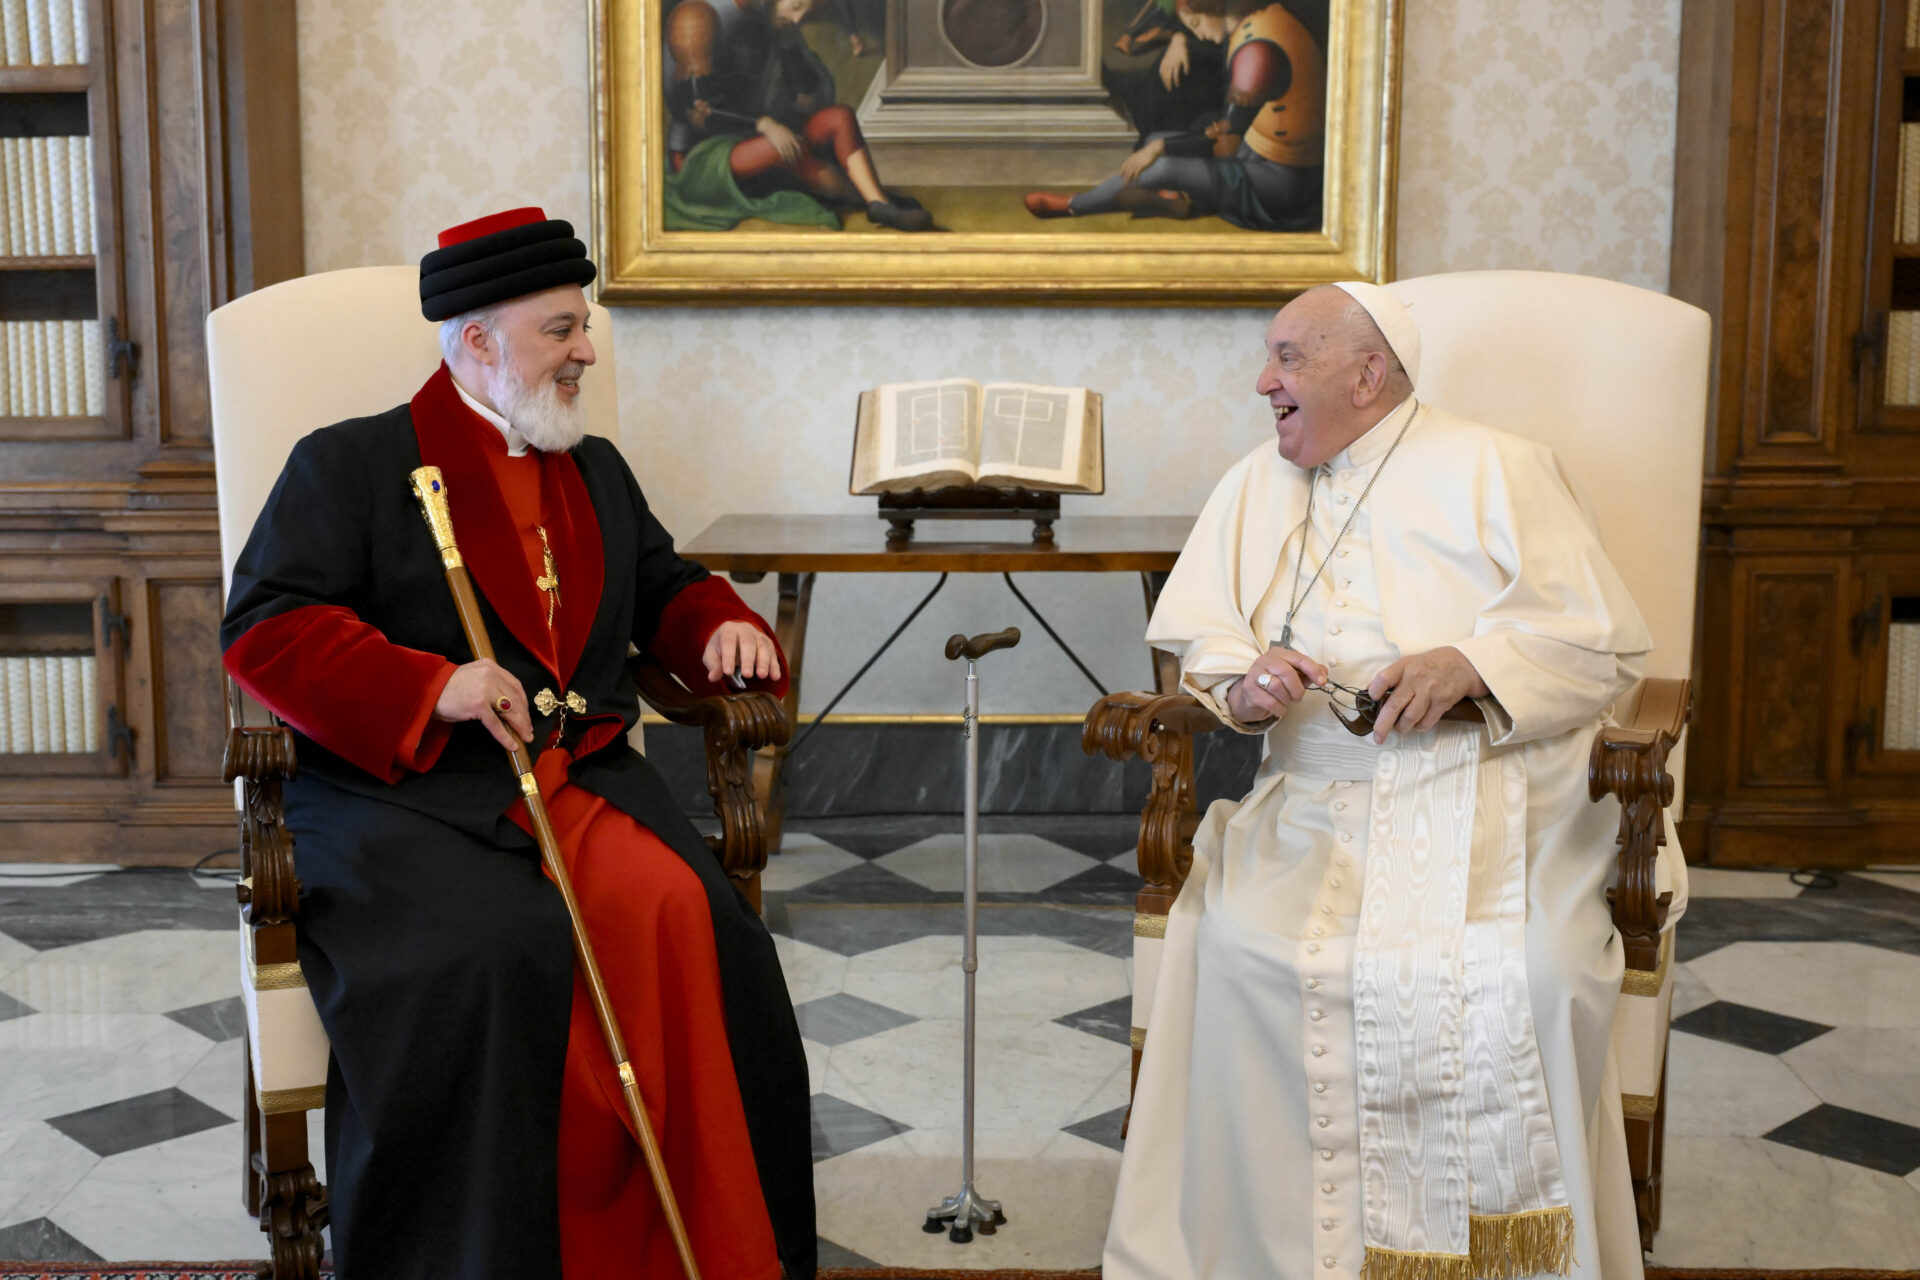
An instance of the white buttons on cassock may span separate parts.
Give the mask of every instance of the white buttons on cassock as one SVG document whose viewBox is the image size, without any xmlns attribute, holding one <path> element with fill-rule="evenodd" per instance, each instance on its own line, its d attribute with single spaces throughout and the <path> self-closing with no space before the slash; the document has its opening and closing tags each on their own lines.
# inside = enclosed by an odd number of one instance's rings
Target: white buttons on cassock
<svg viewBox="0 0 1920 1280">
<path fill-rule="evenodd" d="M 1352 832 L 1341 832 L 1339 838 L 1342 843 L 1351 843 L 1352 839 Z"/>
<path fill-rule="evenodd" d="M 1350 500 L 1350 495 L 1342 493 L 1336 496 L 1336 502 L 1340 505 L 1346 505 Z"/>
<path fill-rule="evenodd" d="M 1333 807 L 1336 812 L 1344 812 L 1347 807 L 1347 803 L 1343 800 L 1338 800 L 1334 802 Z"/>
<path fill-rule="evenodd" d="M 1323 1259 L 1324 1266 L 1329 1269 L 1334 1268 L 1337 1264 L 1337 1259 L 1331 1256 L 1329 1256 Z"/>
<path fill-rule="evenodd" d="M 1316 953 L 1320 950 L 1319 944 L 1315 943 L 1309 943 L 1306 948 L 1307 952 L 1311 954 Z"/>
<path fill-rule="evenodd" d="M 1334 1156 L 1334 1152 L 1330 1149 L 1321 1149 L 1320 1154 L 1323 1161 L 1331 1161 Z"/>
<path fill-rule="evenodd" d="M 1324 1012 L 1319 1010 L 1314 1010 L 1310 1012 L 1309 1016 L 1312 1021 L 1318 1022 L 1324 1019 Z M 1443 1079 L 1451 1078 L 1443 1075 Z"/>
<path fill-rule="evenodd" d="M 1315 1093 L 1325 1093 L 1327 1089 L 1327 1085 L 1324 1081 L 1314 1082 L 1313 1089 Z"/>
<path fill-rule="evenodd" d="M 1336 878 L 1330 881 L 1330 886 L 1336 889 L 1342 887 L 1342 882 Z"/>
<path fill-rule="evenodd" d="M 1336 1185 L 1330 1181 L 1322 1183 L 1322 1188 L 1323 1192 L 1330 1195 L 1334 1193 L 1337 1189 Z"/>
<path fill-rule="evenodd" d="M 1342 628 L 1336 624 L 1327 628 L 1329 635 L 1337 635 L 1341 634 Z"/>
<path fill-rule="evenodd" d="M 1318 1126 L 1324 1128 L 1329 1126 L 1330 1122 L 1330 1117 L 1322 1116 L 1317 1118 L 1316 1122 Z"/>
<path fill-rule="evenodd" d="M 1324 1046 L 1318 1045 L 1314 1045 L 1311 1050 L 1312 1055 L 1317 1057 L 1324 1055 L 1326 1051 Z"/>
<path fill-rule="evenodd" d="M 1322 984 L 1321 980 L 1317 978 L 1309 978 L 1305 984 L 1308 989 L 1312 990 L 1320 988 Z"/>
<path fill-rule="evenodd" d="M 1335 1229 L 1336 1224 L 1336 1220 L 1331 1218 L 1327 1218 L 1322 1221 L 1323 1230 L 1331 1231 Z"/>
<path fill-rule="evenodd" d="M 1336 554 L 1338 558 L 1347 558 L 1349 555 L 1349 550 L 1344 548 L 1337 550 Z"/>
<path fill-rule="evenodd" d="M 1312 930 L 1314 937 L 1320 937 L 1325 935 L 1325 929 L 1321 926 L 1317 926 Z"/>
</svg>

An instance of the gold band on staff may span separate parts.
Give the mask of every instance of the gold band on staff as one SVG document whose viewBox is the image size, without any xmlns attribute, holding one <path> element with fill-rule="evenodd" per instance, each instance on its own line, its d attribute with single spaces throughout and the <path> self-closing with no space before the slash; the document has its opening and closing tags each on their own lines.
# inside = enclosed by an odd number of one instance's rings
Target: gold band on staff
<svg viewBox="0 0 1920 1280">
<path fill-rule="evenodd" d="M 515 742 L 509 751 L 547 872 L 562 895 L 570 919 L 575 950 L 603 1037 L 619 1075 L 628 1111 L 687 1279 L 700 1280 L 700 1274 L 670 1182 L 574 893 L 526 748 Z M 456 544 L 444 480 L 437 467 L 423 467 L 411 472 L 412 488 L 436 542 L 465 635 L 476 659 L 494 660 L 494 653 L 468 573 Z"/>
</svg>

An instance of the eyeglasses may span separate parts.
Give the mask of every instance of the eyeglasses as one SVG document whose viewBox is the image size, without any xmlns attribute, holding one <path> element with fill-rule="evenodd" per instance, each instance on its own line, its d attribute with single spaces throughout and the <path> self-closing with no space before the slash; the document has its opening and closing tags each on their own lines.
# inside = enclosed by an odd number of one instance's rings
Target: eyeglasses
<svg viewBox="0 0 1920 1280">
<path fill-rule="evenodd" d="M 1329 680 L 1320 684 L 1304 686 L 1308 689 L 1321 692 L 1329 696 L 1331 712 L 1351 734 L 1364 737 L 1373 732 L 1381 704 L 1365 690 L 1346 686 Z"/>
</svg>

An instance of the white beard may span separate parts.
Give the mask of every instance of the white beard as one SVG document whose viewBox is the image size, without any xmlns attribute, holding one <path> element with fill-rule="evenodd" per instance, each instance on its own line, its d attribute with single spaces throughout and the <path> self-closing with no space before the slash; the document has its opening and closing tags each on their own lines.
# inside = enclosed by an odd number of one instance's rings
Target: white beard
<svg viewBox="0 0 1920 1280">
<path fill-rule="evenodd" d="M 498 411 L 532 448 L 545 453 L 568 452 L 579 444 L 586 432 L 586 419 L 581 406 L 562 397 L 556 381 L 549 378 L 532 385 L 521 377 L 509 353 L 502 350 L 502 363 L 488 378 L 488 395 Z M 578 377 L 585 366 L 568 366 L 558 371 L 562 376 Z"/>
</svg>

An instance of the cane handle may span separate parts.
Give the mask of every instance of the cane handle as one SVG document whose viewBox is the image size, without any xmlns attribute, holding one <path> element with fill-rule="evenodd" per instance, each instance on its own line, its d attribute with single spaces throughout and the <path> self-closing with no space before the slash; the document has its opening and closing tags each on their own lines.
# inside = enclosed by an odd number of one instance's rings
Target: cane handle
<svg viewBox="0 0 1920 1280">
<path fill-rule="evenodd" d="M 999 632 L 985 633 L 969 638 L 962 634 L 956 634 L 950 638 L 945 647 L 946 657 L 951 660 L 963 658 L 972 661 L 998 649 L 1010 648 L 1018 644 L 1022 634 L 1017 627 L 1011 627 Z"/>
</svg>

